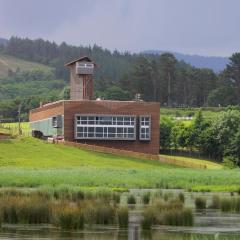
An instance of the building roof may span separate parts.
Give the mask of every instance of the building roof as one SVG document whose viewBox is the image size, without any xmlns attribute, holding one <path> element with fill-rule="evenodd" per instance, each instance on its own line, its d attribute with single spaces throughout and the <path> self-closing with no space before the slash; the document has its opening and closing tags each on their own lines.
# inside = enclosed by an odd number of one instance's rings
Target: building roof
<svg viewBox="0 0 240 240">
<path fill-rule="evenodd" d="M 95 66 L 95 64 L 89 57 L 85 56 L 82 57 L 77 59 L 65 64 L 66 67 L 71 65 L 75 63 L 80 61 L 84 61 L 94 63 Z"/>
</svg>

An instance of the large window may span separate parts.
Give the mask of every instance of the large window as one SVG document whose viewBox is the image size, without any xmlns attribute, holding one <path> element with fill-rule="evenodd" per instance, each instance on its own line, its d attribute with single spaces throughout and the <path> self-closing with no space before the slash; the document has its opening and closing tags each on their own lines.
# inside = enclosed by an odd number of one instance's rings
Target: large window
<svg viewBox="0 0 240 240">
<path fill-rule="evenodd" d="M 75 139 L 90 139 L 125 140 L 136 140 L 136 117 L 134 116 L 126 115 L 122 116 L 118 115 L 111 116 L 113 115 L 76 115 L 75 120 Z"/>
<path fill-rule="evenodd" d="M 139 139 L 142 140 L 151 140 L 151 116 L 140 116 L 139 121 Z"/>
</svg>

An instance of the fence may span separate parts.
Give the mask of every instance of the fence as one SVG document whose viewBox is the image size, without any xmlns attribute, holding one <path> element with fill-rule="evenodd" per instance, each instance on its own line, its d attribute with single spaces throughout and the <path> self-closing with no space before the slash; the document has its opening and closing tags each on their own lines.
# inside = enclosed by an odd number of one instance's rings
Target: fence
<svg viewBox="0 0 240 240">
<path fill-rule="evenodd" d="M 124 150 L 113 148 L 106 147 L 93 145 L 86 144 L 73 142 L 66 141 L 62 142 L 60 141 L 59 143 L 69 146 L 71 146 L 86 150 L 94 151 L 104 153 L 108 153 L 121 156 L 131 157 L 140 159 L 159 160 L 158 155 L 147 154 Z"/>
<path fill-rule="evenodd" d="M 112 154 L 120 156 L 132 157 L 135 158 L 147 160 L 154 160 L 173 165 L 175 165 L 190 168 L 202 169 L 206 169 L 207 167 L 206 165 L 202 164 L 187 162 L 182 160 L 176 159 L 173 158 L 175 157 L 168 158 L 170 157 L 163 157 L 163 156 L 147 154 L 124 150 L 112 148 L 99 146 L 86 144 L 73 142 L 65 141 L 60 141 L 57 143 L 66 145 L 71 146 L 86 150 L 104 153 Z"/>
</svg>

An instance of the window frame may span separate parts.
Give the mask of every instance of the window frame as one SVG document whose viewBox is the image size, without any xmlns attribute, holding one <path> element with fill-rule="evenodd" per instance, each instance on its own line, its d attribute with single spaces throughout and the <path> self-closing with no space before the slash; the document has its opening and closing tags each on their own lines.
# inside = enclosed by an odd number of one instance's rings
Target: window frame
<svg viewBox="0 0 240 240">
<path fill-rule="evenodd" d="M 84 140 L 114 140 L 135 141 L 136 139 L 137 119 L 136 115 L 128 115 L 106 114 L 75 114 L 74 119 L 74 137 L 75 139 Z M 83 133 L 81 137 L 79 136 L 82 132 L 77 132 L 77 127 L 94 127 L 94 132 L 93 137 L 89 137 L 88 132 L 86 137 Z M 96 128 L 100 128 L 98 127 L 103 128 L 102 135 L 102 137 L 97 137 L 96 135 L 97 133 Z M 87 118 L 86 122 L 82 123 L 82 121 L 81 117 L 87 117 Z M 115 133 L 111 133 L 108 129 L 113 128 L 115 129 Z M 118 129 L 122 129 L 122 133 L 118 133 Z M 94 117 L 94 120 L 88 120 L 93 117 Z M 94 124 L 89 124 L 89 121 L 90 121 Z M 128 122 L 128 125 L 124 124 Z M 109 134 L 111 134 L 111 137 L 109 137 Z M 101 135 L 101 133 L 97 134 Z M 77 118 L 80 117 L 80 119 Z M 115 135 L 114 137 L 112 136 Z"/>
<path fill-rule="evenodd" d="M 151 141 L 151 132 L 152 120 L 151 115 L 140 115 L 139 118 L 139 140 L 142 141 Z M 149 129 L 149 134 L 148 132 L 149 137 L 142 137 L 142 129 L 144 129 L 145 130 L 144 134 L 147 135 L 146 130 L 146 129 Z M 142 119 L 144 118 L 149 118 L 149 123 L 150 124 L 146 125 L 146 121 L 144 119 L 144 124 L 142 124 Z"/>
</svg>

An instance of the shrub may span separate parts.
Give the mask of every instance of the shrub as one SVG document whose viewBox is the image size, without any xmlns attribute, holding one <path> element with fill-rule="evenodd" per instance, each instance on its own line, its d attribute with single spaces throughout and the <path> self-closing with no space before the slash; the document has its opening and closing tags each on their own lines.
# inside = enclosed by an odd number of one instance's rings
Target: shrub
<svg viewBox="0 0 240 240">
<path fill-rule="evenodd" d="M 206 209 L 206 199 L 202 197 L 197 197 L 195 200 L 195 205 L 196 209 Z"/>
<path fill-rule="evenodd" d="M 150 192 L 146 192 L 148 193 L 144 193 L 142 197 L 142 200 L 144 204 L 149 204 L 150 200 Z"/>
<path fill-rule="evenodd" d="M 117 209 L 117 214 L 118 224 L 120 228 L 127 228 L 128 226 L 129 219 L 129 215 L 128 208 L 126 207 L 122 207 Z"/>
<path fill-rule="evenodd" d="M 128 204 L 136 204 L 136 200 L 134 196 L 135 195 L 129 195 L 127 201 Z"/>
</svg>

